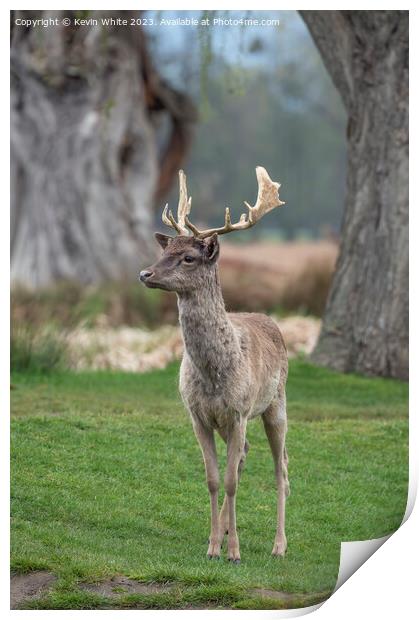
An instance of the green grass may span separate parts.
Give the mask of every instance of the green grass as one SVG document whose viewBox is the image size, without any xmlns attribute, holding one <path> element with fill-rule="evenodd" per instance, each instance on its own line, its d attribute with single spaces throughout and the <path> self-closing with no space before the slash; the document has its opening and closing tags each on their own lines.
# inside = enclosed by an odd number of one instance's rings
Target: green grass
<svg viewBox="0 0 419 620">
<path fill-rule="evenodd" d="M 37 329 L 27 326 L 21 326 L 19 327 L 12 327 L 10 347 L 11 359 L 11 368 L 13 372 L 38 372 L 42 373 L 65 368 L 67 363 L 67 346 L 64 335 L 52 326 L 45 326 Z"/>
<path fill-rule="evenodd" d="M 251 447 L 238 492 L 237 509 L 242 561 L 239 566 L 229 564 L 224 556 L 218 563 L 205 558 L 209 528 L 209 506 L 201 454 L 177 392 L 178 365 L 144 375 L 104 372 L 34 374 L 14 373 L 12 396 L 12 569 L 21 572 L 45 567 L 59 577 L 52 592 L 26 607 L 82 609 L 104 607 L 176 608 L 199 606 L 246 608 L 280 608 L 280 601 L 260 599 L 251 594 L 251 588 L 260 587 L 295 593 L 294 605 L 305 605 L 334 588 L 338 572 L 341 541 L 377 538 L 395 530 L 404 516 L 408 482 L 407 425 L 407 385 L 401 382 L 337 374 L 296 359 L 290 366 L 288 395 L 290 477 L 291 493 L 287 506 L 288 553 L 283 560 L 270 557 L 275 531 L 275 486 L 270 452 L 259 419 L 249 424 L 248 435 Z M 123 596 L 113 601 L 77 589 L 78 581 L 97 580 L 119 574 L 146 581 L 173 582 L 177 585 L 171 593 Z M 224 445 L 218 441 L 221 468 L 225 465 Z"/>
</svg>

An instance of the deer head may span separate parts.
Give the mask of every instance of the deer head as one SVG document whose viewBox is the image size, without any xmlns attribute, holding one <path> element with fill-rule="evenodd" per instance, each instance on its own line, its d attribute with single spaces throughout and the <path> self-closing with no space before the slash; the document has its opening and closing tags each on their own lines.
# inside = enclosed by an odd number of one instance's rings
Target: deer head
<svg viewBox="0 0 419 620">
<path fill-rule="evenodd" d="M 192 199 L 188 197 L 185 172 L 179 170 L 179 200 L 176 220 L 166 204 L 162 216 L 162 221 L 177 232 L 177 237 L 172 237 L 155 232 L 155 238 L 164 251 L 163 256 L 155 264 L 141 272 L 139 278 L 147 287 L 161 289 L 181 293 L 198 289 L 205 285 L 208 275 L 208 270 L 215 268 L 219 253 L 218 235 L 229 233 L 238 230 L 244 230 L 253 226 L 269 211 L 284 204 L 279 198 L 278 192 L 280 184 L 271 180 L 265 168 L 258 166 L 256 170 L 258 185 L 258 195 L 254 207 L 245 202 L 248 212 L 241 215 L 238 222 L 232 224 L 229 209 L 225 208 L 225 217 L 224 226 L 200 231 L 189 219 Z"/>
</svg>

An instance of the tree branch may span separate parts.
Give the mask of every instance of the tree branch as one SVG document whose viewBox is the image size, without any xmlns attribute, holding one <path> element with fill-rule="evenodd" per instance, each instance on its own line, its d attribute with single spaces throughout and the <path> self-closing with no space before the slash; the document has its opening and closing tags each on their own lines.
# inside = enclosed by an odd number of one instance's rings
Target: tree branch
<svg viewBox="0 0 419 620">
<path fill-rule="evenodd" d="M 353 91 L 353 82 L 351 74 L 351 61 L 353 44 L 351 28 L 346 14 L 351 12 L 337 11 L 328 11 L 320 10 L 316 11 L 302 10 L 300 14 L 305 22 L 316 45 L 321 55 L 325 65 L 348 111 Z"/>
</svg>

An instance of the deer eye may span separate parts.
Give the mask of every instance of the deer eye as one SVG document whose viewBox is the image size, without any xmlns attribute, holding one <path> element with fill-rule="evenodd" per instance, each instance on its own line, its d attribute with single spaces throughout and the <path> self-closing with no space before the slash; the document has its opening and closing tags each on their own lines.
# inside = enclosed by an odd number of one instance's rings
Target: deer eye
<svg viewBox="0 0 419 620">
<path fill-rule="evenodd" d="M 192 263 L 194 261 L 194 257 L 187 255 L 186 255 L 183 260 L 187 263 Z"/>
</svg>

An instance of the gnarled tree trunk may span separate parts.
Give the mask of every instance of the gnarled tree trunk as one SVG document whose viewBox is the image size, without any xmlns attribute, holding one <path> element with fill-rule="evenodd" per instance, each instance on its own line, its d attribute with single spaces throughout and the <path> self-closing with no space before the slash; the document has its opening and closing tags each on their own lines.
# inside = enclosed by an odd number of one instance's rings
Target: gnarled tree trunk
<svg viewBox="0 0 419 620">
<path fill-rule="evenodd" d="M 348 112 L 348 147 L 347 188 L 340 254 L 326 308 L 322 332 L 312 359 L 316 362 L 342 371 L 355 371 L 363 374 L 388 376 L 406 379 L 408 375 L 408 13 L 404 11 L 301 11 Z"/>
<path fill-rule="evenodd" d="M 155 251 L 151 239 L 152 205 L 155 192 L 170 182 L 167 171 L 181 160 L 189 143 L 190 126 L 194 119 L 192 106 L 186 99 L 165 85 L 152 70 L 147 57 L 143 32 L 139 27 L 101 26 L 101 17 L 138 17 L 138 13 L 127 11 L 89 11 L 88 20 L 99 19 L 99 24 L 74 25 L 75 12 L 15 11 L 13 15 L 11 63 L 12 76 L 11 143 L 12 178 L 11 191 L 11 258 L 12 280 L 35 289 L 61 279 L 69 279 L 84 283 L 94 283 L 110 279 L 135 278 L 139 265 L 151 261 Z M 158 152 L 153 117 L 168 108 L 174 128 L 162 162 Z M 19 18 L 51 18 L 58 18 L 59 25 L 31 28 L 14 25 Z M 70 17 L 72 25 L 65 27 L 60 20 Z M 176 138 L 181 129 L 183 138 L 181 144 Z M 171 146 L 175 139 L 175 152 Z"/>
</svg>

